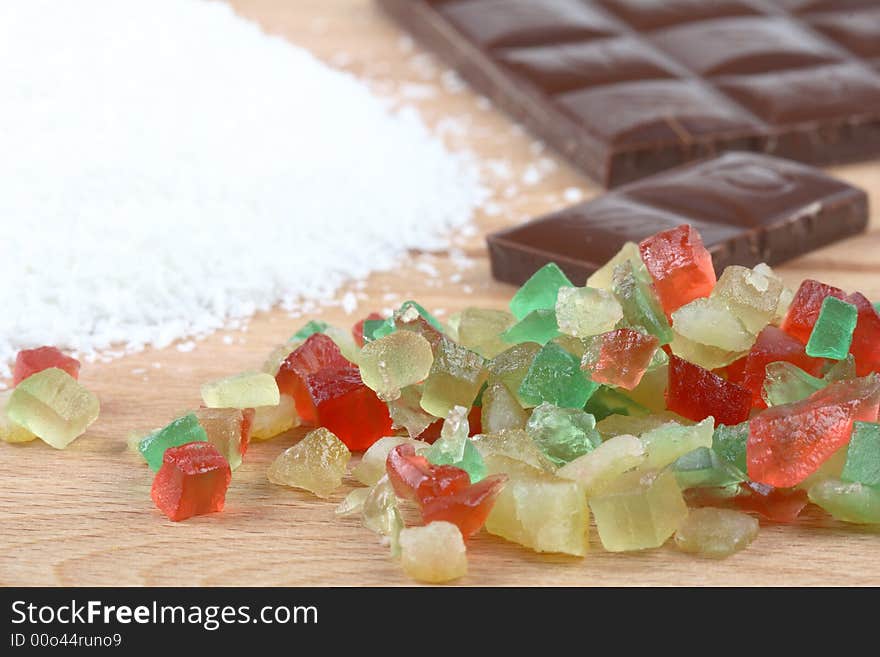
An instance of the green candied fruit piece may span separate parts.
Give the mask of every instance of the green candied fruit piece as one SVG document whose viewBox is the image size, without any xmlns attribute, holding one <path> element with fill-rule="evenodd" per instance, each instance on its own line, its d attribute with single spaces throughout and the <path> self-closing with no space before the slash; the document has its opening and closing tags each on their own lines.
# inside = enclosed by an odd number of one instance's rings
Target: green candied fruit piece
<svg viewBox="0 0 880 657">
<path fill-rule="evenodd" d="M 86 431 L 99 415 L 100 405 L 97 397 L 66 372 L 58 368 L 48 368 L 25 379 L 15 388 L 6 406 L 6 416 L 15 424 L 29 431 L 54 448 L 63 449 Z"/>
<path fill-rule="evenodd" d="M 557 323 L 561 332 L 578 338 L 586 338 L 613 330 L 623 317 L 623 311 L 617 299 L 608 291 L 585 287 L 580 287 L 560 288 L 555 307 Z"/>
<path fill-rule="evenodd" d="M 746 447 L 749 431 L 749 423 L 746 421 L 736 425 L 718 425 L 713 434 L 711 448 L 720 458 L 726 461 L 742 472 L 747 472 Z"/>
<path fill-rule="evenodd" d="M 647 456 L 645 468 L 661 468 L 672 463 L 682 456 L 700 447 L 711 447 L 714 429 L 714 420 L 711 416 L 694 425 L 683 425 L 676 422 L 669 422 L 640 436 L 645 448 Z"/>
<path fill-rule="evenodd" d="M 660 345 L 671 343 L 673 336 L 672 330 L 647 277 L 640 268 L 635 270 L 631 261 L 628 260 L 615 267 L 613 275 L 613 291 L 622 308 L 625 320 L 632 326 L 639 327 L 658 338 Z"/>
<path fill-rule="evenodd" d="M 457 333 L 457 341 L 463 346 L 479 354 L 485 358 L 493 358 L 508 348 L 510 344 L 502 339 L 501 334 L 511 327 L 515 321 L 512 315 L 505 311 L 476 308 L 467 308 L 459 314 Z"/>
<path fill-rule="evenodd" d="M 393 320 L 390 318 L 376 320 L 368 319 L 363 322 L 363 336 L 365 343 L 370 342 L 393 332 Z"/>
<path fill-rule="evenodd" d="M 858 422 L 854 423 L 852 435 L 847 450 L 846 461 L 840 478 L 846 481 L 857 482 L 874 487 L 880 487 L 880 424 L 872 422 Z"/>
<path fill-rule="evenodd" d="M 425 379 L 429 374 L 434 358 L 431 346 L 427 339 L 412 331 L 398 331 L 365 344 L 360 355 L 360 374 L 365 385 L 376 392 L 379 398 L 387 402 L 397 399 L 401 396 L 401 389 L 415 384 Z"/>
<path fill-rule="evenodd" d="M 858 310 L 854 305 L 829 295 L 823 300 L 819 316 L 813 328 L 806 346 L 806 353 L 812 357 L 822 357 L 837 360 L 841 360 L 847 357 L 858 318 Z"/>
<path fill-rule="evenodd" d="M 692 342 L 728 352 L 739 353 L 748 351 L 754 342 L 754 335 L 749 332 L 737 316 L 718 298 L 698 298 L 672 312 L 672 323 L 675 333 Z"/>
<path fill-rule="evenodd" d="M 880 302 L 873 302 L 872 304 L 875 310 L 879 315 L 880 313 Z"/>
<path fill-rule="evenodd" d="M 676 546 L 682 551 L 712 558 L 725 558 L 747 547 L 757 535 L 759 530 L 758 520 L 744 513 L 728 509 L 706 508 L 690 510 L 687 518 L 681 523 L 675 535 Z"/>
<path fill-rule="evenodd" d="M 201 393 L 204 404 L 209 408 L 229 408 L 242 409 L 266 406 L 277 406 L 280 402 L 280 393 L 274 376 L 264 372 L 246 372 L 210 382 L 201 386 Z"/>
<path fill-rule="evenodd" d="M 594 416 L 597 422 L 602 420 L 612 415 L 645 416 L 649 415 L 650 410 L 632 399 L 627 395 L 613 388 L 604 385 L 599 387 L 589 399 L 584 410 Z"/>
<path fill-rule="evenodd" d="M 398 505 L 398 501 L 387 475 L 383 475 L 381 479 L 369 489 L 362 506 L 362 522 L 366 528 L 389 539 L 393 556 L 399 552 L 399 534 L 405 526 Z"/>
<path fill-rule="evenodd" d="M 549 343 L 538 352 L 519 388 L 519 397 L 530 406 L 536 406 L 543 402 L 549 402 L 557 406 L 567 408 L 583 408 L 587 401 L 599 386 L 590 380 L 580 368 L 579 359 L 554 343 Z"/>
<path fill-rule="evenodd" d="M 710 296 L 721 300 L 742 323 L 751 334 L 756 335 L 774 319 L 784 286 L 781 279 L 763 262 L 751 269 L 736 265 L 728 266 L 720 276 Z"/>
<path fill-rule="evenodd" d="M 682 490 L 693 488 L 707 488 L 726 487 L 746 480 L 744 473 L 727 461 L 718 456 L 711 448 L 701 447 L 680 457 L 673 463 L 672 467 L 679 485 Z"/>
<path fill-rule="evenodd" d="M 519 289 L 511 300 L 509 306 L 513 315 L 517 320 L 521 320 L 533 310 L 554 309 L 556 304 L 559 289 L 563 287 L 574 287 L 571 282 L 557 265 L 551 262 L 544 266 L 533 274 Z"/>
<path fill-rule="evenodd" d="M 488 364 L 488 369 L 492 378 L 501 382 L 511 391 L 520 403 L 524 405 L 518 393 L 520 386 L 541 346 L 535 343 L 527 342 L 514 345 L 491 360 Z"/>
<path fill-rule="evenodd" d="M 560 408 L 545 402 L 535 408 L 526 426 L 526 431 L 551 462 L 559 467 L 591 451 L 601 444 L 601 437 L 596 429 L 595 418 L 582 410 L 570 408 Z"/>
<path fill-rule="evenodd" d="M 443 336 L 438 343 L 435 349 L 434 361 L 429 374 L 423 385 L 420 403 L 422 409 L 438 418 L 445 418 L 455 406 L 470 407 L 488 377 L 485 360 L 474 352 L 460 346 Z"/>
<path fill-rule="evenodd" d="M 689 513 L 673 473 L 669 470 L 655 471 L 634 470 L 623 474 L 597 495 L 590 498 L 589 502 L 603 547 L 610 552 L 632 551 L 660 547 L 676 530 Z"/>
<path fill-rule="evenodd" d="M 313 320 L 308 322 L 292 335 L 288 342 L 304 341 L 312 335 L 318 333 L 323 333 L 331 326 L 326 322 L 317 320 Z"/>
<path fill-rule="evenodd" d="M 468 474 L 472 484 L 484 479 L 487 473 L 486 467 L 481 454 L 468 437 L 469 431 L 469 426 L 467 418 L 468 409 L 457 405 L 448 415 L 441 430 L 441 436 L 431 445 L 421 451 L 421 455 L 427 458 L 429 462 L 435 465 L 451 465 L 465 470 Z"/>
<path fill-rule="evenodd" d="M 208 441 L 207 434 L 195 414 L 191 413 L 176 419 L 163 428 L 149 434 L 138 443 L 138 450 L 145 459 L 152 471 L 158 471 L 162 465 L 165 450 L 171 447 L 175 447 L 192 442 Z"/>
<path fill-rule="evenodd" d="M 847 482 L 837 479 L 826 479 L 813 485 L 808 492 L 809 499 L 815 504 L 822 508 L 835 518 L 844 522 L 859 524 L 880 524 L 880 488 L 870 487 L 858 482 Z"/>
<path fill-rule="evenodd" d="M 763 386 L 762 397 L 769 407 L 787 404 L 802 400 L 826 386 L 827 382 L 812 376 L 793 364 L 783 361 L 769 363 L 766 367 L 766 374 Z"/>
<path fill-rule="evenodd" d="M 576 481 L 583 489 L 587 498 L 597 495 L 619 476 L 641 465 L 645 458 L 644 448 L 640 440 L 634 436 L 624 434 L 616 436 L 600 444 L 592 451 L 574 460 L 557 470 L 556 476 Z"/>
<path fill-rule="evenodd" d="M 494 381 L 485 390 L 482 395 L 481 412 L 481 426 L 483 432 L 492 433 L 509 429 L 523 429 L 528 419 L 528 413 L 521 406 L 516 398 L 509 390 L 505 384 L 500 381 Z"/>
<path fill-rule="evenodd" d="M 636 268 L 643 267 L 638 245 L 633 242 L 626 242 L 614 256 L 588 278 L 586 282 L 586 286 L 593 288 L 611 291 L 613 287 L 613 276 L 614 270 L 618 265 L 629 262 L 632 267 Z"/>
<path fill-rule="evenodd" d="M 555 310 L 541 309 L 533 311 L 517 323 L 512 326 L 501 335 L 503 342 L 510 344 L 514 344 L 526 342 L 531 342 L 543 345 L 547 343 L 561 335 L 557 323 Z"/>
</svg>

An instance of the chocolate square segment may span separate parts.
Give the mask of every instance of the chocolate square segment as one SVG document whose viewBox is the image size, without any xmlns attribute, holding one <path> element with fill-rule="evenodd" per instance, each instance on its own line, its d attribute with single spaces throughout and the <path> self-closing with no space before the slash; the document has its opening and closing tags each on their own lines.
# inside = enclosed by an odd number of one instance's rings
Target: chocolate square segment
<svg viewBox="0 0 880 657">
<path fill-rule="evenodd" d="M 812 27 L 856 55 L 868 58 L 880 58 L 880 3 L 874 8 L 861 11 L 821 13 L 804 17 Z"/>
<path fill-rule="evenodd" d="M 731 264 L 750 266 L 760 263 L 777 264 L 816 248 L 863 231 L 867 224 L 867 196 L 863 191 L 828 176 L 814 168 L 768 156 L 749 153 L 729 153 L 717 158 L 691 164 L 623 186 L 595 199 L 496 233 L 487 238 L 493 274 L 497 279 L 519 285 L 544 264 L 555 261 L 578 286 L 611 257 L 628 241 L 638 242 L 654 233 L 687 223 L 699 231 L 718 271 Z"/>
<path fill-rule="evenodd" d="M 600 0 L 603 6 L 639 31 L 656 29 L 672 25 L 701 20 L 731 16 L 754 15 L 758 13 L 755 8 L 739 0 Z"/>
</svg>

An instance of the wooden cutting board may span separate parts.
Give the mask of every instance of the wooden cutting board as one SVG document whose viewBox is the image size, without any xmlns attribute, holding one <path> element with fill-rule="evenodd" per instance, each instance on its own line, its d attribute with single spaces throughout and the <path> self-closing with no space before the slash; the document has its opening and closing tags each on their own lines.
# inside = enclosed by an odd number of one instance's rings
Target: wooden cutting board
<svg viewBox="0 0 880 657">
<path fill-rule="evenodd" d="M 130 432 L 160 426 L 199 402 L 200 382 L 259 366 L 272 346 L 284 341 L 304 320 L 279 311 L 256 316 L 246 331 L 223 331 L 198 343 L 191 352 L 170 348 L 84 366 L 81 380 L 99 395 L 103 406 L 99 422 L 62 453 L 37 441 L 23 446 L 0 444 L 4 475 L 0 480 L 0 585 L 389 585 L 410 583 L 376 537 L 353 519 L 335 520 L 333 510 L 348 488 L 329 502 L 267 483 L 265 472 L 272 459 L 302 434 L 295 432 L 251 447 L 245 464 L 234 474 L 224 513 L 177 523 L 168 522 L 150 502 L 151 472 L 125 444 Z M 447 315 L 466 306 L 504 307 L 513 289 L 491 281 L 483 240 L 485 232 L 567 205 L 564 190 L 580 190 L 587 198 L 599 191 L 485 102 L 457 84 L 444 67 L 422 51 L 365 0 L 233 0 L 235 10 L 272 32 L 312 50 L 320 59 L 367 80 L 378 92 L 419 106 L 429 124 L 455 148 L 467 148 L 492 165 L 488 181 L 496 196 L 493 206 L 476 217 L 477 232 L 457 236 L 461 249 L 472 261 L 465 269 L 459 253 L 415 254 L 399 270 L 374 276 L 350 289 L 359 295 L 358 308 L 350 316 L 337 306 L 307 315 L 346 326 L 367 313 L 413 298 Z M 606 554 L 591 528 L 591 553 L 584 559 L 538 554 L 483 532 L 469 544 L 470 573 L 461 585 L 741 585 L 880 584 L 880 530 L 845 526 L 813 508 L 793 526 L 765 525 L 751 548 L 725 561 L 704 560 L 678 553 L 672 546 L 637 554 Z M 835 168 L 832 173 L 869 190 L 874 208 L 869 233 L 816 252 L 779 269 L 791 286 L 809 276 L 880 299 L 880 162 Z"/>
</svg>

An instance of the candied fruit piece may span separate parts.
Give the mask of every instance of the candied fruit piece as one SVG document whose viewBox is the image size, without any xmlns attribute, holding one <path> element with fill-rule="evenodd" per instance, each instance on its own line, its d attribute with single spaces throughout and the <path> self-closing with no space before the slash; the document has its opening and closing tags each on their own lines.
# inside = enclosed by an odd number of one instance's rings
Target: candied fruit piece
<svg viewBox="0 0 880 657">
<path fill-rule="evenodd" d="M 642 416 L 648 415 L 651 411 L 617 389 L 603 385 L 598 388 L 588 401 L 584 410 L 594 416 L 597 421 L 615 414 L 623 415 Z"/>
<path fill-rule="evenodd" d="M 307 323 L 291 336 L 289 342 L 304 341 L 311 336 L 317 333 L 324 333 L 330 326 L 328 323 L 320 320 L 312 320 Z"/>
<path fill-rule="evenodd" d="M 837 360 L 845 359 L 849 352 L 858 317 L 858 311 L 855 306 L 832 296 L 828 296 L 823 300 L 819 315 L 814 325 L 805 349 L 808 355 L 814 357 L 822 357 Z"/>
<path fill-rule="evenodd" d="M 568 463 L 555 473 L 558 477 L 575 481 L 584 489 L 587 499 L 598 494 L 620 475 L 641 465 L 645 459 L 645 451 L 642 442 L 634 436 L 623 434 L 611 438 L 599 445 L 592 451 Z"/>
<path fill-rule="evenodd" d="M 501 335 L 514 324 L 515 320 L 511 314 L 505 311 L 475 308 L 467 308 L 460 313 L 457 337 L 459 344 L 479 354 L 485 358 L 493 358 L 508 348 L 509 344 L 502 339 Z"/>
<path fill-rule="evenodd" d="M 484 359 L 476 353 L 462 347 L 443 336 L 438 343 L 433 364 L 429 374 L 423 385 L 421 403 L 422 409 L 436 417 L 445 418 L 455 406 L 470 407 L 488 377 Z"/>
<path fill-rule="evenodd" d="M 596 271 L 587 278 L 586 286 L 597 289 L 608 290 L 612 290 L 614 269 L 619 265 L 628 262 L 634 267 L 643 267 L 638 245 L 633 242 L 626 242 L 616 254 Z"/>
<path fill-rule="evenodd" d="M 673 463 L 672 467 L 679 485 L 682 490 L 701 487 L 722 488 L 737 484 L 745 480 L 745 474 L 725 459 L 720 458 L 712 448 L 701 447 L 680 457 Z"/>
<path fill-rule="evenodd" d="M 595 336 L 589 340 L 580 367 L 587 372 L 591 380 L 597 383 L 616 386 L 631 390 L 638 386 L 644 374 L 650 365 L 659 343 L 656 337 L 628 328 L 622 328 Z"/>
<path fill-rule="evenodd" d="M 417 386 L 409 386 L 402 389 L 400 398 L 388 403 L 389 413 L 395 429 L 405 429 L 411 438 L 421 437 L 429 426 L 438 421 L 436 417 L 424 411 L 421 407 L 421 389 Z"/>
<path fill-rule="evenodd" d="M 738 353 L 746 352 L 754 342 L 754 337 L 737 317 L 722 302 L 712 298 L 699 298 L 679 308 L 672 313 L 672 325 L 675 332 L 690 341 L 724 351 Z"/>
<path fill-rule="evenodd" d="M 364 501 L 362 512 L 362 521 L 366 528 L 387 538 L 391 541 L 392 553 L 396 553 L 398 549 L 398 537 L 404 525 L 399 508 L 397 498 L 387 476 L 383 476 L 379 481 L 370 488 Z"/>
<path fill-rule="evenodd" d="M 634 470 L 618 477 L 599 493 L 590 498 L 589 502 L 603 547 L 610 552 L 632 551 L 660 547 L 675 531 L 689 513 L 673 473 L 669 470 L 657 471 Z"/>
<path fill-rule="evenodd" d="M 524 429 L 529 416 L 503 382 L 495 381 L 489 385 L 483 394 L 481 412 L 481 419 L 482 431 L 492 433 L 508 429 Z"/>
<path fill-rule="evenodd" d="M 717 455 L 743 472 L 747 471 L 746 448 L 749 431 L 749 424 L 747 421 L 736 425 L 728 426 L 723 424 L 716 426 L 713 435 L 711 448 Z"/>
<path fill-rule="evenodd" d="M 578 338 L 585 338 L 613 330 L 624 315 L 620 304 L 611 292 L 587 287 L 566 287 L 559 290 L 555 308 L 557 323 L 561 332 Z"/>
<path fill-rule="evenodd" d="M 698 232 L 690 226 L 685 224 L 656 234 L 643 240 L 639 245 L 640 255 L 654 282 L 654 286 L 664 311 L 668 315 L 697 298 L 709 296 L 716 282 L 716 277 L 710 254 L 706 249 Z"/>
<path fill-rule="evenodd" d="M 622 308 L 626 322 L 633 327 L 641 327 L 648 333 L 657 337 L 661 345 L 668 344 L 673 338 L 672 330 L 654 291 L 642 270 L 633 267 L 629 260 L 614 268 L 612 289 Z"/>
<path fill-rule="evenodd" d="M 306 387 L 306 379 L 311 375 L 321 370 L 337 370 L 347 367 L 351 367 L 351 363 L 345 358 L 334 341 L 322 333 L 316 333 L 311 336 L 301 345 L 290 353 L 288 357 L 282 362 L 275 378 L 280 393 L 289 395 L 294 398 L 298 416 L 306 423 L 313 424 L 317 422 L 316 409 Z"/>
<path fill-rule="evenodd" d="M 353 489 L 334 510 L 334 514 L 338 517 L 347 517 L 362 514 L 364 505 L 367 497 L 370 492 L 368 487 Z"/>
<path fill-rule="evenodd" d="M 496 433 L 484 434 L 475 437 L 473 444 L 486 461 L 491 456 L 501 456 L 522 462 L 540 471 L 552 471 L 556 468 L 525 430 L 504 430 Z"/>
<path fill-rule="evenodd" d="M 774 320 L 784 287 L 780 278 L 765 264 L 761 263 L 752 269 L 735 265 L 727 267 L 719 278 L 712 292 L 711 297 L 722 301 L 742 323 L 750 334 L 756 334 Z"/>
<path fill-rule="evenodd" d="M 826 382 L 821 379 L 812 376 L 793 364 L 783 361 L 769 363 L 766 367 L 766 376 L 763 386 L 762 397 L 767 406 L 777 406 L 802 400 L 826 386 Z"/>
<path fill-rule="evenodd" d="M 806 491 L 797 489 L 778 488 L 757 482 L 746 482 L 740 484 L 740 494 L 732 499 L 734 503 L 741 510 L 757 513 L 773 522 L 786 524 L 794 522 L 809 502 Z"/>
<path fill-rule="evenodd" d="M 55 347 L 51 346 L 44 346 L 39 348 L 24 350 L 20 351 L 17 355 L 13 371 L 13 387 L 17 385 L 30 376 L 39 372 L 53 367 L 63 370 L 73 378 L 77 380 L 80 368 L 80 362 L 76 359 L 66 355 Z"/>
<path fill-rule="evenodd" d="M 392 401 L 400 397 L 402 388 L 418 383 L 427 377 L 434 359 L 430 343 L 419 334 L 411 331 L 398 331 L 368 343 L 362 349 L 360 359 L 360 374 L 365 385 L 376 392 L 378 397 L 385 401 Z"/>
<path fill-rule="evenodd" d="M 299 419 L 296 413 L 295 402 L 290 395 L 280 395 L 279 404 L 275 406 L 264 406 L 256 408 L 251 431 L 251 439 L 260 441 L 273 438 L 298 425 Z"/>
<path fill-rule="evenodd" d="M 723 368 L 740 359 L 740 352 L 734 352 L 699 343 L 683 336 L 673 331 L 673 339 L 670 345 L 671 352 L 688 361 L 710 370 Z"/>
<path fill-rule="evenodd" d="M 376 312 L 371 312 L 368 316 L 358 321 L 352 328 L 352 335 L 356 345 L 359 347 L 363 347 L 365 343 L 365 326 L 366 322 L 383 322 L 384 320 L 383 316 Z"/>
<path fill-rule="evenodd" d="M 496 474 L 483 478 L 478 482 L 466 487 L 448 491 L 437 496 L 427 497 L 421 501 L 421 509 L 423 518 L 426 522 L 445 521 L 452 523 L 458 527 L 464 537 L 468 538 L 478 532 L 484 525 L 497 497 L 508 479 L 506 474 Z"/>
<path fill-rule="evenodd" d="M 857 482 L 874 487 L 880 487 L 880 424 L 873 422 L 855 422 L 846 455 L 846 460 L 840 478 L 846 481 Z"/>
<path fill-rule="evenodd" d="M 598 386 L 585 375 L 580 368 L 579 359 L 555 344 L 549 343 L 538 352 L 531 364 L 528 371 L 519 388 L 519 397 L 530 406 L 536 406 L 543 402 L 549 402 L 559 407 L 582 408 Z"/>
<path fill-rule="evenodd" d="M 524 405 L 518 393 L 521 384 L 526 375 L 533 360 L 542 347 L 538 344 L 528 342 L 515 345 L 498 355 L 488 363 L 488 368 L 492 377 L 505 384 L 523 406 Z"/>
<path fill-rule="evenodd" d="M 665 412 L 665 403 L 664 392 L 667 384 L 668 374 L 668 357 L 664 349 L 657 349 L 655 353 L 654 362 L 643 375 L 638 385 L 631 390 L 627 390 L 627 395 L 632 401 L 653 412 Z"/>
<path fill-rule="evenodd" d="M 9 419 L 5 409 L 12 394 L 12 390 L 0 392 L 0 440 L 9 443 L 20 443 L 27 442 L 37 439 L 36 435 Z"/>
<path fill-rule="evenodd" d="M 517 320 L 521 320 L 533 310 L 555 309 L 559 289 L 565 287 L 572 287 L 572 283 L 555 263 L 550 262 L 537 271 L 520 287 L 511 300 L 509 306 L 513 315 Z"/>
<path fill-rule="evenodd" d="M 100 405 L 97 397 L 62 369 L 51 367 L 25 378 L 14 390 L 6 406 L 6 414 L 11 421 L 29 431 L 54 448 L 64 449 L 75 439 L 83 434 L 99 415 Z"/>
<path fill-rule="evenodd" d="M 138 450 L 144 458 L 151 469 L 157 471 L 161 468 L 165 451 L 169 448 L 178 446 L 193 442 L 207 441 L 208 437 L 205 428 L 200 424 L 199 419 L 193 412 L 176 419 L 163 428 L 151 433 L 138 442 Z"/>
<path fill-rule="evenodd" d="M 770 408 L 751 419 L 747 447 L 748 473 L 752 480 L 778 487 L 793 487 L 815 471 L 838 449 L 849 441 L 854 420 L 876 422 L 880 400 L 880 378 L 873 376 L 834 383 L 799 402 Z"/>
<path fill-rule="evenodd" d="M 597 429 L 604 440 L 619 435 L 629 434 L 639 436 L 670 422 L 690 423 L 691 422 L 669 411 L 664 410 L 647 416 L 614 414 L 608 416 L 597 423 Z"/>
<path fill-rule="evenodd" d="M 661 468 L 672 463 L 682 456 L 701 447 L 711 447 L 714 430 L 714 419 L 710 417 L 697 424 L 690 426 L 683 425 L 676 422 L 668 422 L 647 432 L 640 436 L 646 451 L 646 460 L 645 467 L 650 468 Z"/>
<path fill-rule="evenodd" d="M 467 416 L 468 412 L 466 408 L 457 405 L 448 415 L 442 426 L 440 438 L 421 453 L 432 463 L 436 465 L 451 465 L 466 471 L 470 477 L 471 482 L 475 483 L 485 477 L 486 471 L 481 454 L 469 439 L 469 424 Z"/>
<path fill-rule="evenodd" d="M 880 489 L 857 482 L 847 482 L 834 479 L 828 479 L 817 483 L 809 489 L 809 500 L 821 507 L 835 518 L 844 522 L 859 524 L 880 524 Z"/>
<path fill-rule="evenodd" d="M 842 300 L 846 296 L 841 289 L 810 279 L 806 279 L 802 282 L 793 299 L 781 326 L 782 331 L 804 344 L 808 342 L 811 333 L 820 313 L 825 298 L 831 296 Z"/>
<path fill-rule="evenodd" d="M 234 408 L 239 409 L 278 405 L 280 401 L 279 389 L 274 377 L 264 372 L 246 372 L 201 385 L 201 393 L 204 404 L 209 408 Z"/>
<path fill-rule="evenodd" d="M 792 363 L 811 375 L 819 375 L 825 361 L 808 356 L 804 349 L 804 345 L 774 326 L 768 326 L 758 334 L 755 342 L 745 360 L 741 379 L 731 378 L 738 383 L 752 392 L 752 405 L 762 409 L 765 405 L 762 396 L 763 388 L 766 375 L 766 368 L 769 363 L 781 361 Z"/>
<path fill-rule="evenodd" d="M 857 308 L 858 312 L 857 324 L 853 333 L 850 354 L 855 357 L 856 375 L 865 376 L 873 372 L 880 371 L 880 315 L 874 306 L 862 294 L 855 292 L 845 299 Z"/>
<path fill-rule="evenodd" d="M 682 551 L 712 558 L 725 558 L 747 547 L 759 533 L 759 523 L 755 518 L 734 510 L 711 508 L 692 509 L 678 528 L 675 535 L 676 546 Z"/>
<path fill-rule="evenodd" d="M 194 516 L 222 511 L 225 503 L 225 496 L 231 477 L 231 470 L 226 460 L 213 444 L 201 441 L 170 447 L 164 452 L 162 465 L 156 474 L 152 485 L 151 496 L 157 507 L 172 521 L 181 521 Z"/>
<path fill-rule="evenodd" d="M 404 572 L 410 577 L 418 581 L 430 583 L 443 583 L 463 577 L 467 574 L 467 560 L 464 542 L 460 530 L 453 524 L 442 521 L 436 521 L 424 526 L 402 529 L 399 538 L 401 562 Z"/>
<path fill-rule="evenodd" d="M 501 336 L 502 341 L 509 344 L 528 342 L 544 345 L 561 335 L 558 325 L 555 311 L 551 309 L 534 310 L 521 320 L 506 330 Z"/>
<path fill-rule="evenodd" d="M 733 425 L 747 420 L 751 411 L 752 397 L 749 390 L 733 382 L 724 379 L 716 374 L 673 355 L 669 362 L 666 401 L 668 409 L 688 419 L 700 421 L 712 416 L 717 424 Z"/>
<path fill-rule="evenodd" d="M 267 472 L 267 479 L 275 484 L 307 490 L 322 498 L 327 498 L 340 488 L 351 454 L 343 442 L 331 432 L 322 427 L 311 431 L 297 443 L 280 454 L 272 463 Z"/>
<path fill-rule="evenodd" d="M 591 451 L 601 443 L 601 437 L 595 428 L 596 424 L 593 416 L 579 409 L 569 408 L 561 408 L 545 402 L 535 408 L 526 426 L 526 431 L 551 462 L 558 466 L 563 465 Z"/>
<path fill-rule="evenodd" d="M 398 436 L 391 436 L 381 438 L 371 445 L 363 454 L 360 461 L 352 471 L 352 476 L 361 483 L 367 486 L 371 486 L 377 483 L 386 473 L 386 465 L 388 456 L 392 449 L 400 445 L 407 444 L 417 447 L 424 447 L 426 443 Z"/>
<path fill-rule="evenodd" d="M 254 415 L 254 409 L 214 408 L 199 408 L 194 413 L 200 424 L 204 428 L 207 438 L 227 460 L 232 470 L 236 470 L 242 464 L 242 459 L 248 448 Z"/>
<path fill-rule="evenodd" d="M 391 448 L 386 460 L 387 475 L 397 497 L 421 503 L 424 499 L 452 494 L 470 485 L 470 478 L 467 472 L 460 468 L 449 465 L 432 465 L 425 456 L 417 454 L 413 445 L 405 443 Z"/>
</svg>

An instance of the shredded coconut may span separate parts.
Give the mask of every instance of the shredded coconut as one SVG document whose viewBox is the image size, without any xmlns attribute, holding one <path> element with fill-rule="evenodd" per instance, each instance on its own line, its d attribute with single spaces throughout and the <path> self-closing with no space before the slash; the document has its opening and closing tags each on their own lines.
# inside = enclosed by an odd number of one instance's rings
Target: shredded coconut
<svg viewBox="0 0 880 657">
<path fill-rule="evenodd" d="M 448 235 L 468 222 L 486 196 L 475 167 L 466 154 L 451 154 L 412 109 L 389 110 L 391 103 L 372 94 L 365 83 L 322 64 L 303 49 L 265 33 L 221 3 L 202 0 L 153 0 L 149 3 L 112 0 L 3 0 L 0 4 L 0 180 L 4 181 L 0 202 L 0 276 L 0 377 L 18 349 L 50 343 L 87 357 L 134 351 L 234 326 L 246 329 L 243 319 L 279 304 L 289 311 L 305 312 L 309 300 L 328 299 L 344 282 L 394 267 L 410 249 L 429 250 L 448 248 Z M 425 79 L 437 73 L 433 59 L 419 55 L 412 62 Z"/>
</svg>

